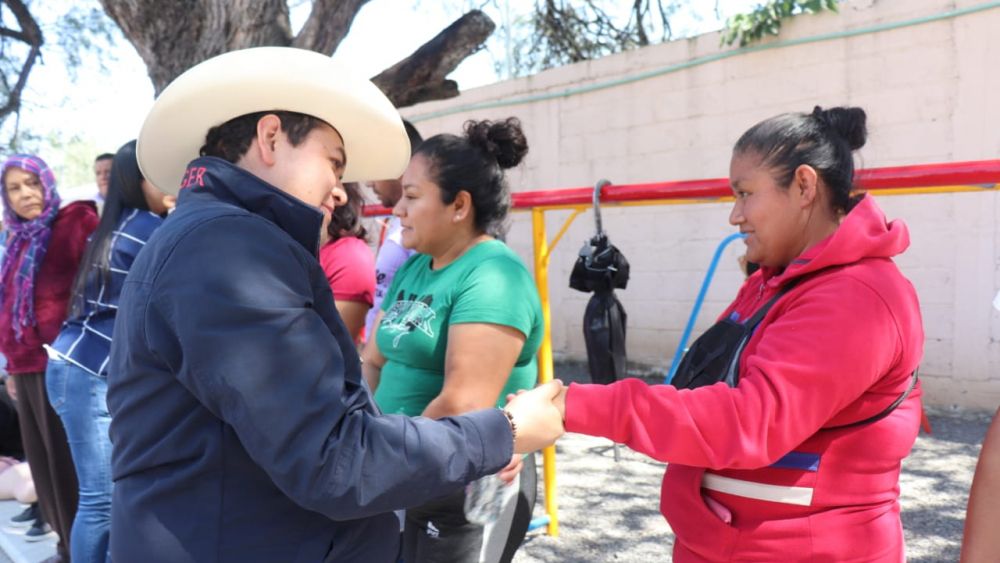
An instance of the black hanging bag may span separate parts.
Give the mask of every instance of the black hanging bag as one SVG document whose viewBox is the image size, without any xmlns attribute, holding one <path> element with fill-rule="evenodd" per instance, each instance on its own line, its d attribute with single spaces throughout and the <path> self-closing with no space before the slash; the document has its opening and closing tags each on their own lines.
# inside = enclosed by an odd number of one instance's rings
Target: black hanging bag
<svg viewBox="0 0 1000 563">
<path fill-rule="evenodd" d="M 691 389 L 720 382 L 724 382 L 734 388 L 738 382 L 739 372 L 739 361 L 742 351 L 756 328 L 772 307 L 795 283 L 784 287 L 744 323 L 729 319 L 723 319 L 711 327 L 695 341 L 684 355 L 671 383 L 675 387 L 682 389 Z"/>
<path fill-rule="evenodd" d="M 627 259 L 609 240 L 602 227 L 599 202 L 601 189 L 609 183 L 602 179 L 594 188 L 594 207 L 596 234 L 586 241 L 580 251 L 570 276 L 570 287 L 579 291 L 593 294 L 587 304 L 583 321 L 583 331 L 587 351 L 589 372 L 594 383 L 609 384 L 626 376 L 626 335 L 627 313 L 615 294 L 614 289 L 625 289 L 629 278 L 630 268 Z"/>
</svg>

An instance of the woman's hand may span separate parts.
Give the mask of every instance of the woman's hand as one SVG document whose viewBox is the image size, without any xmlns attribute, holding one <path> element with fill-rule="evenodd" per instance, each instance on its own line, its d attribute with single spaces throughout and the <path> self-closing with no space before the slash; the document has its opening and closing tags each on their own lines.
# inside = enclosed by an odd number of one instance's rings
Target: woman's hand
<svg viewBox="0 0 1000 563">
<path fill-rule="evenodd" d="M 559 412 L 561 420 L 565 426 L 565 423 L 566 416 L 565 411 L 565 405 L 566 395 L 568 390 L 567 386 L 563 385 L 558 393 L 553 400 L 553 404 Z"/>
<path fill-rule="evenodd" d="M 565 433 L 562 413 L 555 403 L 564 393 L 565 388 L 560 380 L 554 380 L 527 391 L 519 392 L 516 396 L 510 397 L 505 410 L 510 413 L 516 428 L 514 448 L 516 453 L 529 453 L 551 445 Z"/>
</svg>

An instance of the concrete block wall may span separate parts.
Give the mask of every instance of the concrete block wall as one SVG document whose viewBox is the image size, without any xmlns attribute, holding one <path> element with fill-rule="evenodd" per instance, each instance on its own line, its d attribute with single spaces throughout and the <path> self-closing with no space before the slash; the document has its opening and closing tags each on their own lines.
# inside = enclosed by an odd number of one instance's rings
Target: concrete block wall
<svg viewBox="0 0 1000 563">
<path fill-rule="evenodd" d="M 1000 158 L 1000 72 L 996 71 L 1000 48 L 994 34 L 1000 27 L 1000 8 L 920 24 L 806 44 L 755 51 L 596 91 L 426 118 L 433 113 L 612 81 L 727 51 L 714 33 L 551 70 L 533 76 L 471 90 L 453 99 L 404 109 L 425 135 L 458 131 L 465 119 L 519 117 L 525 126 L 531 147 L 527 160 L 508 178 L 516 191 L 586 186 L 603 177 L 619 184 L 727 176 L 731 146 L 745 129 L 762 119 L 785 111 L 810 111 L 814 105 L 859 105 L 869 113 L 870 142 L 860 153 L 859 165 L 870 167 Z M 898 262 L 920 294 L 927 336 L 922 375 L 929 404 L 995 409 L 1000 402 L 1000 315 L 989 305 L 1000 284 L 1000 202 L 995 192 L 884 197 L 879 201 L 889 217 L 905 219 L 911 229 L 912 247 Z M 735 230 L 728 224 L 728 203 L 604 209 L 605 228 L 632 263 L 632 282 L 620 296 L 629 313 L 629 359 L 667 369 L 716 244 Z M 766 42 L 796 40 L 928 17 L 981 4 L 969 1 L 915 0 L 903 2 L 860 0 L 843 3 L 840 13 L 798 17 L 785 24 L 780 37 Z M 588 296 L 568 289 L 568 276 L 579 246 L 594 231 L 591 213 L 581 214 L 552 255 L 550 270 L 554 349 L 558 355 L 583 358 L 582 315 Z M 736 243 L 726 253 L 696 328 L 703 331 L 732 298 L 741 280 L 736 259 L 743 249 Z M 531 266 L 531 227 L 529 214 L 517 213 L 508 240 Z M 550 239 L 569 212 L 547 213 Z"/>
</svg>

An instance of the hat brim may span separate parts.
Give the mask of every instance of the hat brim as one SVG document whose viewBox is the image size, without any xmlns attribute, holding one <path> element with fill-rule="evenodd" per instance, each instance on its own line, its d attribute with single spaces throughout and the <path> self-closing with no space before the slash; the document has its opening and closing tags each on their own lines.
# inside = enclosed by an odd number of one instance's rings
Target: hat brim
<svg viewBox="0 0 1000 563">
<path fill-rule="evenodd" d="M 141 128 L 137 143 L 137 159 L 144 177 L 163 191 L 172 194 L 178 193 L 187 164 L 198 156 L 209 129 L 244 114 L 272 110 L 291 111 L 313 116 L 333 126 L 343 139 L 347 160 L 343 178 L 345 182 L 399 178 L 410 159 L 409 142 L 399 113 L 389 100 L 373 83 L 325 55 L 301 49 L 282 47 L 260 47 L 226 53 L 200 63 L 177 77 L 155 101 Z"/>
</svg>

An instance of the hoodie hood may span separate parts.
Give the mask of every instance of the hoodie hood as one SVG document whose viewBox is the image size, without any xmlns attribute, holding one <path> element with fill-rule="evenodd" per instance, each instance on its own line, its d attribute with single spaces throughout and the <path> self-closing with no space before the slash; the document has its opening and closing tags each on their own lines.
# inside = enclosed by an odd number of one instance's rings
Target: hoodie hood
<svg viewBox="0 0 1000 563">
<path fill-rule="evenodd" d="M 891 258 L 900 254 L 908 248 L 910 241 L 908 227 L 900 220 L 887 221 L 884 213 L 871 195 L 866 195 L 844 218 L 834 233 L 805 251 L 782 271 L 771 268 L 762 268 L 761 273 L 768 287 L 782 285 L 794 279 L 828 268 L 850 264 L 866 258 Z"/>
</svg>

